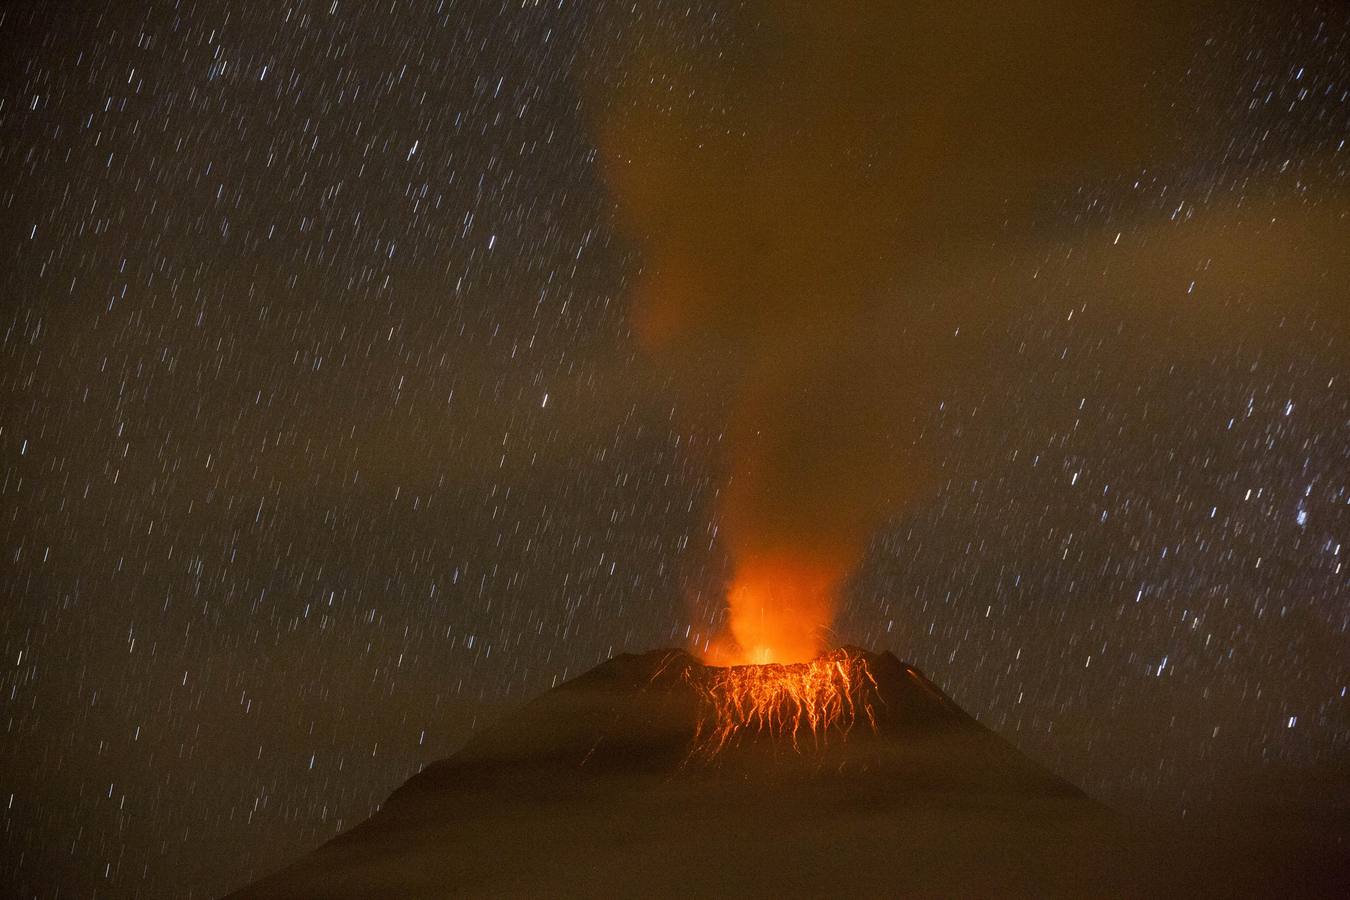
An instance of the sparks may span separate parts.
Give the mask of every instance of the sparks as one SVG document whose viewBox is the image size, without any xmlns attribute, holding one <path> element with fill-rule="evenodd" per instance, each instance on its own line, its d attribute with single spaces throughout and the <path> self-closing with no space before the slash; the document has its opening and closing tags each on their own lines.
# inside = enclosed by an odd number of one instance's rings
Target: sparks
<svg viewBox="0 0 1350 900">
<path fill-rule="evenodd" d="M 685 676 L 698 694 L 700 707 L 695 738 L 690 757 L 707 761 L 748 737 L 788 743 L 798 753 L 808 748 L 821 749 L 834 737 L 844 739 L 860 721 L 876 731 L 877 684 L 864 659 L 840 649 L 809 662 L 792 664 L 744 665 L 721 668 L 708 667 Z"/>
</svg>

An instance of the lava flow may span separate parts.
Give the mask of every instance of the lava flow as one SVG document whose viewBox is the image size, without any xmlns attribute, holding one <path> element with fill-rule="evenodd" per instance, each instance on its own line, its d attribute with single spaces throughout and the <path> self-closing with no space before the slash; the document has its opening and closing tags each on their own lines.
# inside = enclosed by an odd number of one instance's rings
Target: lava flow
<svg viewBox="0 0 1350 900">
<path fill-rule="evenodd" d="M 843 740 L 861 721 L 877 731 L 877 684 L 863 656 L 838 649 L 805 663 L 705 667 L 686 676 L 699 696 L 699 716 L 691 758 L 709 760 L 747 738 L 766 738 L 775 743 L 784 742 L 800 753 L 808 746 L 819 750 L 835 736 Z"/>
</svg>

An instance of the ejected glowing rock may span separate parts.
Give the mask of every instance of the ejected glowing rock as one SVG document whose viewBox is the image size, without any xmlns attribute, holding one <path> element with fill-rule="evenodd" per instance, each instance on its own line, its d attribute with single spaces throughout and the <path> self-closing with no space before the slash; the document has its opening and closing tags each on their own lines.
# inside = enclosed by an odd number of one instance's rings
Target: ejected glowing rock
<svg viewBox="0 0 1350 900">
<path fill-rule="evenodd" d="M 712 667 L 677 649 L 619 656 L 529 702 L 399 788 L 373 818 L 279 873 L 239 893 L 244 897 L 437 897 L 449 894 L 537 896 L 875 895 L 988 896 L 1149 895 L 1156 859 L 1139 866 L 1137 840 L 1116 816 L 1033 762 L 963 712 L 921 673 L 888 654 L 844 647 L 802 664 Z"/>
<path fill-rule="evenodd" d="M 879 686 L 863 654 L 839 650 L 807 663 L 748 665 L 720 668 L 686 669 L 686 677 L 699 695 L 699 715 L 692 756 L 710 759 L 743 740 L 767 738 L 788 743 L 795 752 L 820 751 L 830 740 L 844 740 L 859 724 L 876 732 L 878 707 L 884 703 L 878 692 Z"/>
</svg>

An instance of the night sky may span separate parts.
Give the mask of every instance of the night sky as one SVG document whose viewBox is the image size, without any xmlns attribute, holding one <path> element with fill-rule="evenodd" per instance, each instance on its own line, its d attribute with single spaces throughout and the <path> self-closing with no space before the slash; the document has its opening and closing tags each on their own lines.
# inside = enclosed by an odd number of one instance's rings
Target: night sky
<svg viewBox="0 0 1350 900">
<path fill-rule="evenodd" d="M 644 335 L 655 256 L 615 162 L 643 142 L 605 147 L 613 122 L 642 120 L 655 92 L 696 111 L 715 82 L 734 93 L 736 65 L 774 53 L 768 6 L 752 3 L 123 3 L 0 11 L 0 893 L 14 896 L 212 896 L 237 887 L 353 826 L 422 766 L 453 752 L 477 726 L 621 650 L 704 646 L 721 632 L 731 562 L 722 516 L 740 408 L 719 352 L 674 361 Z M 926 211 L 866 218 L 866 241 L 817 242 L 809 227 L 796 260 L 892 259 L 921 247 L 930 262 L 870 268 L 846 314 L 880 323 L 828 370 L 883 369 L 918 308 L 906 297 L 956 297 L 933 321 L 978 341 L 978 349 L 922 354 L 922 391 L 907 392 L 883 377 L 838 383 L 867 393 L 857 442 L 825 421 L 821 433 L 846 455 L 858 442 L 915 462 L 912 483 L 877 485 L 888 501 L 844 590 L 831 641 L 887 649 L 920 668 L 987 726 L 1100 799 L 1126 812 L 1176 822 L 1238 809 L 1342 810 L 1350 803 L 1350 12 L 1341 3 L 1204 4 L 1121 70 L 1146 95 L 1107 134 L 1158 132 L 1129 151 L 990 177 L 993 194 L 932 189 Z M 987 86 L 978 101 L 1011 133 L 1057 85 L 1022 77 L 1006 110 Z M 883 184 L 905 163 L 862 152 L 841 126 L 837 159 Z M 700 125 L 751 131 L 712 91 Z M 767 106 L 793 118 L 791 84 L 760 78 Z M 832 224 L 854 208 L 794 182 Z M 665 207 L 698 206 L 700 166 Z M 976 147 L 954 163 L 966 174 L 1002 147 Z M 886 466 L 863 468 L 874 482 L 895 476 Z"/>
</svg>

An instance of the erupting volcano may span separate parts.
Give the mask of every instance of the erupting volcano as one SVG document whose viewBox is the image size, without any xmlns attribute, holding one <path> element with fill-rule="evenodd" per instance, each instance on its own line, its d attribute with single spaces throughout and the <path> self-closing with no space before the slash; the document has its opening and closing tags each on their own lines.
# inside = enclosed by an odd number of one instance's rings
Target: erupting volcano
<svg viewBox="0 0 1350 900">
<path fill-rule="evenodd" d="M 555 896 L 828 895 L 1148 895 L 1159 867 L 1156 853 L 1111 812 L 1029 760 L 966 714 L 927 678 L 892 655 L 845 647 L 802 663 L 716 667 L 677 649 L 618 656 L 530 702 L 397 790 L 374 817 L 281 872 L 238 893 L 241 898 L 437 897 L 452 894 Z"/>
</svg>

